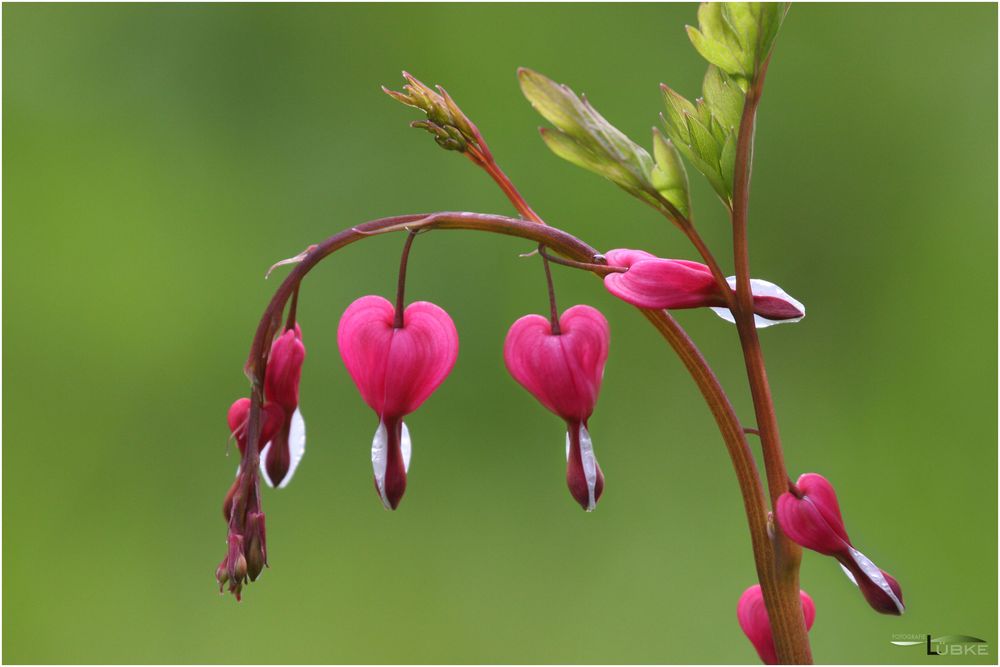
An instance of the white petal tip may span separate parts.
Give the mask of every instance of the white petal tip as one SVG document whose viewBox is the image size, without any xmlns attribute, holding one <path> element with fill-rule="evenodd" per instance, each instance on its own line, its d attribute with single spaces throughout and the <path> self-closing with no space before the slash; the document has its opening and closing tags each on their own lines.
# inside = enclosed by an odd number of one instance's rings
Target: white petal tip
<svg viewBox="0 0 1000 667">
<path fill-rule="evenodd" d="M 293 414 L 291 421 L 288 440 L 289 448 L 289 467 L 285 476 L 278 488 L 285 488 L 290 482 L 296 470 L 304 455 L 306 439 L 306 433 L 304 420 L 298 407 Z"/>
<path fill-rule="evenodd" d="M 756 296 L 774 297 L 791 304 L 802 313 L 801 317 L 779 320 L 773 320 L 754 314 L 755 327 L 759 329 L 766 328 L 779 324 L 795 323 L 804 319 L 806 311 L 804 304 L 792 297 L 776 284 L 760 279 L 750 279 L 751 293 Z M 720 307 L 710 307 L 722 320 L 735 324 L 735 319 L 732 313 L 728 308 Z M 736 288 L 736 276 L 730 276 L 726 279 L 732 289 Z"/>
<path fill-rule="evenodd" d="M 272 444 L 270 441 L 261 451 L 259 456 L 260 464 L 260 473 L 268 487 L 273 488 L 275 487 L 267 472 L 265 462 L 268 453 Z"/>
</svg>

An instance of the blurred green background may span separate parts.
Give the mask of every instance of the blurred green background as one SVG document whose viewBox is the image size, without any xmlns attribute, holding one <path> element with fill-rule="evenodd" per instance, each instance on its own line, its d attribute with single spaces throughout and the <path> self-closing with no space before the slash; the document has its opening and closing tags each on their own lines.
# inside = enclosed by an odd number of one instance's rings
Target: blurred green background
<svg viewBox="0 0 1000 667">
<path fill-rule="evenodd" d="M 417 240 L 407 296 L 438 302 L 454 316 L 463 345 L 452 377 L 409 421 L 416 445 L 408 492 L 399 512 L 385 513 L 372 488 L 369 448 L 376 422 L 343 369 L 334 338 L 339 315 L 356 296 L 392 292 L 402 236 L 379 237 L 351 247 L 316 270 L 304 285 L 299 312 L 308 351 L 301 396 L 310 434 L 307 454 L 289 489 L 265 494 L 271 567 L 240 603 L 216 593 L 213 572 L 225 549 L 220 504 L 237 463 L 227 452 L 226 408 L 249 389 L 241 371 L 257 320 L 278 281 L 262 279 L 267 266 L 346 226 L 385 215 L 446 209 L 512 212 L 486 176 L 405 124 L 418 116 L 381 95 L 379 84 L 398 86 L 400 69 L 445 85 L 483 130 L 499 160 L 538 212 L 599 248 L 642 247 L 666 256 L 694 257 L 677 231 L 615 187 L 550 155 L 534 131 L 541 121 L 519 95 L 514 68 L 529 65 L 585 93 L 610 120 L 646 146 L 659 109 L 659 81 L 695 97 L 705 66 L 686 39 L 682 25 L 695 22 L 695 5 L 4 5 L 3 9 L 3 662 L 445 662 L 700 663 L 757 661 L 735 620 L 735 602 L 755 575 L 735 479 L 714 423 L 689 377 L 646 321 L 585 274 L 557 270 L 560 303 L 591 303 L 609 315 L 614 338 L 603 393 L 590 427 L 608 486 L 597 513 L 583 514 L 565 490 L 563 427 L 507 376 L 500 352 L 506 329 L 518 316 L 546 307 L 541 270 L 527 242 L 467 232 L 439 232 Z M 978 635 L 997 656 L 997 263 L 997 9 L 995 5 L 796 5 L 780 36 L 759 121 L 751 222 L 753 274 L 778 282 L 809 307 L 805 322 L 762 332 L 791 474 L 819 471 L 835 482 L 854 543 L 901 581 L 909 609 L 901 619 L 873 614 L 831 559 L 806 553 L 801 581 L 819 606 L 812 647 L 820 662 L 951 662 L 890 644 L 893 633 Z M 679 312 L 748 422 L 753 418 L 734 329 L 708 312 Z M 693 175 L 696 219 L 718 255 L 729 255 L 727 221 L 707 185 Z"/>
</svg>

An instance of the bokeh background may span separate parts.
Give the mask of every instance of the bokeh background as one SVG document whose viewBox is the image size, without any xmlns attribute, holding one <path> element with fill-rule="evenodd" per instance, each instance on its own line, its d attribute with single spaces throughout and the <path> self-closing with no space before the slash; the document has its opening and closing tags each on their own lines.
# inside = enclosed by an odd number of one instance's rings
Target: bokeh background
<svg viewBox="0 0 1000 667">
<path fill-rule="evenodd" d="M 486 177 L 406 124 L 417 116 L 382 95 L 378 84 L 398 85 L 401 68 L 445 85 L 484 131 L 500 161 L 538 212 L 599 248 L 642 247 L 667 256 L 694 257 L 676 230 L 615 187 L 550 155 L 534 131 L 541 122 L 518 92 L 514 68 L 529 65 L 586 93 L 610 120 L 645 145 L 660 108 L 659 81 L 695 97 L 705 68 L 682 31 L 695 17 L 695 5 L 13 5 L 3 7 L 3 662 L 389 662 L 713 663 L 757 660 L 735 621 L 735 602 L 755 575 L 735 479 L 716 428 L 692 382 L 647 322 L 585 274 L 557 270 L 561 304 L 591 303 L 609 316 L 614 336 L 603 393 L 590 429 L 608 481 L 598 512 L 584 515 L 565 490 L 562 426 L 507 376 L 500 352 L 506 329 L 518 316 L 546 307 L 541 269 L 525 242 L 467 232 L 439 232 L 417 240 L 407 296 L 434 300 L 454 316 L 463 344 L 454 374 L 409 422 L 416 442 L 410 485 L 399 512 L 385 513 L 372 489 L 369 448 L 376 422 L 343 370 L 334 339 L 339 314 L 358 295 L 392 293 L 402 236 L 379 237 L 349 248 L 313 272 L 303 289 L 299 312 L 309 353 L 301 387 L 309 450 L 290 488 L 265 495 L 271 567 L 240 603 L 216 593 L 213 572 L 225 549 L 220 504 L 237 462 L 226 454 L 228 404 L 249 389 L 241 371 L 257 319 L 277 282 L 263 278 L 267 266 L 346 226 L 385 215 L 446 209 L 512 212 Z M 778 282 L 809 306 L 805 322 L 762 332 L 791 474 L 819 471 L 835 482 L 854 542 L 902 582 L 909 609 L 901 619 L 872 613 L 832 560 L 807 552 L 801 578 L 819 607 L 812 645 L 820 662 L 951 662 L 889 644 L 894 633 L 974 635 L 989 640 L 995 663 L 997 616 L 997 64 L 996 5 L 794 6 L 780 36 L 759 121 L 751 226 L 753 274 Z M 705 311 L 677 314 L 703 348 L 745 419 L 753 419 L 734 329 Z M 692 173 L 697 221 L 718 255 L 729 255 L 727 221 L 707 186 Z"/>
</svg>

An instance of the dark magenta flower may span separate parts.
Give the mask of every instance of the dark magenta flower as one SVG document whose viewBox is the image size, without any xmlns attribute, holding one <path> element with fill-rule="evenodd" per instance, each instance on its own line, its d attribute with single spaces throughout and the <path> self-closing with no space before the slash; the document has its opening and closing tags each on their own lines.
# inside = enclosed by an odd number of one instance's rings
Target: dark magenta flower
<svg viewBox="0 0 1000 667">
<path fill-rule="evenodd" d="M 737 611 L 737 616 L 740 627 L 754 646 L 762 662 L 766 664 L 779 664 L 773 638 L 772 630 L 760 585 L 755 584 L 744 591 L 738 602 Z M 805 591 L 800 590 L 801 603 L 806 629 L 810 630 L 814 623 L 816 610 L 813 600 Z"/>
<path fill-rule="evenodd" d="M 710 307 L 717 315 L 732 323 L 734 319 L 708 266 L 697 262 L 660 258 L 641 250 L 615 249 L 604 255 L 610 266 L 629 269 L 621 273 L 610 273 L 604 278 L 605 286 L 612 294 L 637 307 L 652 309 L 680 309 Z M 800 321 L 805 315 L 805 307 L 775 284 L 760 279 L 750 279 L 751 291 L 753 295 L 756 327 L 761 328 L 779 323 Z M 726 280 L 735 289 L 735 276 Z"/>
<path fill-rule="evenodd" d="M 791 539 L 802 546 L 837 559 L 847 575 L 858 587 L 871 607 L 881 613 L 899 615 L 905 611 L 900 586 L 894 578 L 879 568 L 861 552 L 854 548 L 846 531 L 835 492 L 831 484 L 823 476 L 813 473 L 801 475 L 795 485 L 794 491 L 785 492 L 778 499 L 775 513 L 782 531 Z"/>
<path fill-rule="evenodd" d="M 372 443 L 372 460 L 376 488 L 386 509 L 396 509 L 404 493 L 411 452 L 410 434 L 402 418 L 417 409 L 436 389 L 450 373 L 458 355 L 458 335 L 450 316 L 441 308 L 429 302 L 414 302 L 405 309 L 401 327 L 395 328 L 395 307 L 381 296 L 365 296 L 352 303 L 343 314 L 338 327 L 338 344 L 342 358 L 363 399 L 379 418 L 379 425 Z"/>
<path fill-rule="evenodd" d="M 239 399 L 232 404 L 227 413 L 227 420 L 232 436 L 236 441 L 241 457 L 245 453 L 248 435 L 247 428 L 251 402 L 249 398 L 243 398 Z M 271 403 L 264 403 L 261 414 L 262 420 L 261 432 L 258 442 L 258 453 L 263 451 L 262 444 L 271 442 L 284 422 L 284 412 L 278 405 Z M 239 482 L 237 478 L 229 489 L 224 500 L 223 511 L 224 519 L 229 522 L 233 499 Z M 261 454 L 261 469 L 265 460 Z M 239 476 L 239 466 L 236 472 Z"/>
<path fill-rule="evenodd" d="M 585 510 L 592 512 L 604 489 L 604 476 L 595 456 L 587 425 L 597 400 L 608 352 L 610 333 L 606 319 L 600 312 L 590 306 L 578 305 L 566 310 L 559 319 L 560 334 L 553 334 L 551 321 L 539 315 L 527 315 L 516 321 L 509 330 L 504 347 L 504 356 L 507 368 L 513 377 L 549 410 L 567 422 L 567 482 L 572 495 Z"/>
<path fill-rule="evenodd" d="M 261 454 L 263 476 L 268 485 L 283 488 L 290 482 L 295 471 L 304 454 L 306 435 L 304 421 L 299 408 L 299 387 L 302 368 L 306 353 L 300 329 L 297 323 L 294 328 L 285 330 L 272 344 L 265 375 L 265 398 L 268 403 L 279 406 L 284 413 L 281 426 L 267 442 Z"/>
</svg>

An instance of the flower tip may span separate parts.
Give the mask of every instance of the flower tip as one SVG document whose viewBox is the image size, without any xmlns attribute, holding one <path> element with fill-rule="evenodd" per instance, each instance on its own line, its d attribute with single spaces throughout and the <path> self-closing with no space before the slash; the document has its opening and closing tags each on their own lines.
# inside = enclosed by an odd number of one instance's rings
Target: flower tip
<svg viewBox="0 0 1000 667">
<path fill-rule="evenodd" d="M 576 424 L 571 424 L 568 429 L 567 436 L 567 482 L 571 495 L 586 512 L 593 512 L 604 490 L 605 479 L 594 453 L 593 447 L 589 433 L 584 425 Z"/>
<path fill-rule="evenodd" d="M 906 612 L 900 585 L 896 579 L 883 570 L 878 568 L 862 554 L 853 550 L 857 554 L 855 563 L 842 564 L 842 567 L 851 580 L 859 589 L 869 606 L 878 613 L 899 616 Z"/>
</svg>

